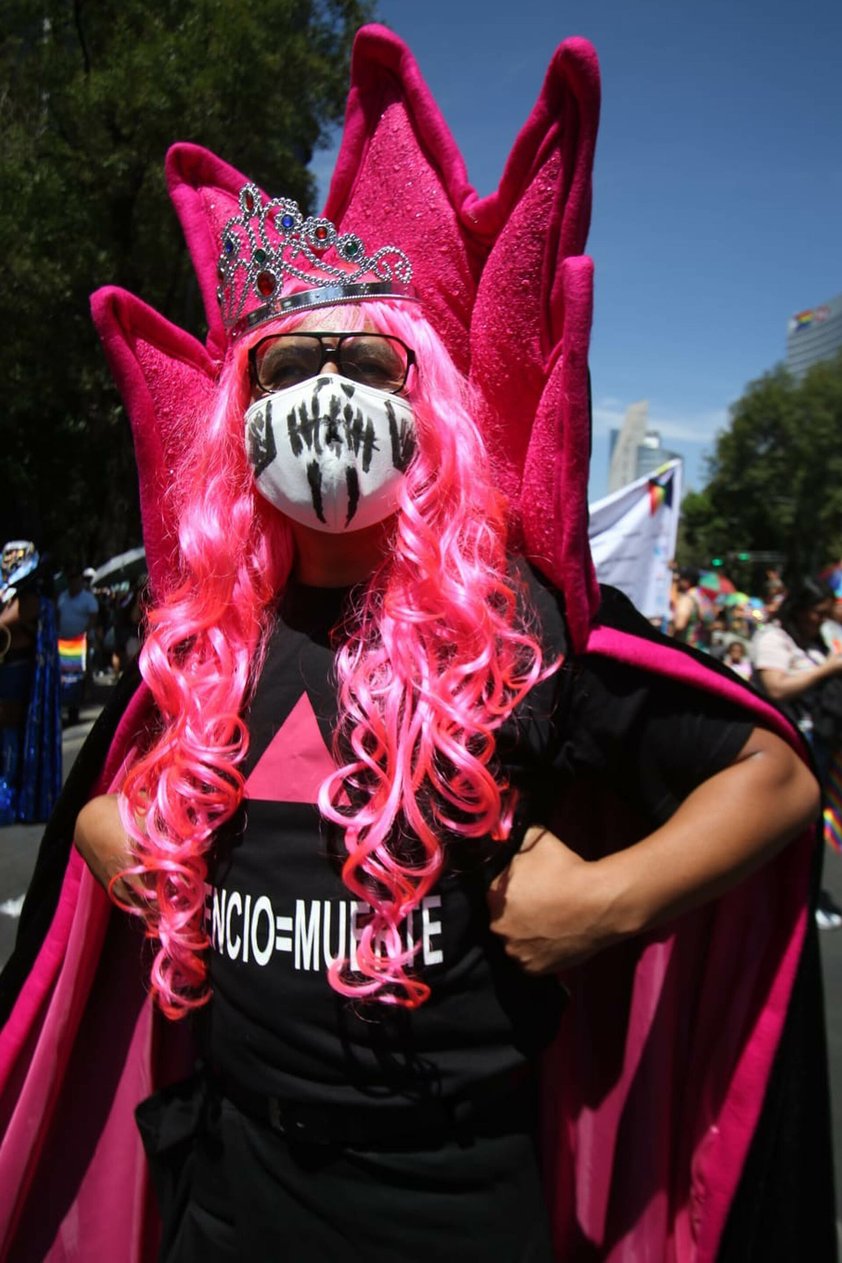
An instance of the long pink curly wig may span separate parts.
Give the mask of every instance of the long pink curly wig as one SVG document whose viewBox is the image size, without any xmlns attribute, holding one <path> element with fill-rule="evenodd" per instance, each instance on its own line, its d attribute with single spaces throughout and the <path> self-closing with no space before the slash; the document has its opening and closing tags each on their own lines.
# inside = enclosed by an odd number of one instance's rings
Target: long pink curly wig
<svg viewBox="0 0 842 1263">
<path fill-rule="evenodd" d="M 413 974 L 413 955 L 401 944 L 400 925 L 436 881 L 443 865 L 443 836 L 506 838 L 511 825 L 512 793 L 495 761 L 495 732 L 546 669 L 506 557 L 507 511 L 470 410 L 464 381 L 415 303 L 368 302 L 277 321 L 271 328 L 373 328 L 402 337 L 417 353 L 408 388 L 418 431 L 418 448 L 403 485 L 390 549 L 364 590 L 347 639 L 338 651 L 339 705 L 336 750 L 341 767 L 321 787 L 322 814 L 345 828 L 344 884 L 374 908 L 358 947 L 355 973 L 341 960 L 330 968 L 330 984 L 339 992 L 414 1007 L 426 1000 L 430 988 Z M 292 536 L 287 522 L 256 490 L 245 452 L 242 417 L 250 396 L 245 358 L 250 339 L 242 339 L 223 366 L 217 406 L 205 429 L 196 423 L 174 494 L 181 561 L 180 579 L 151 615 L 140 667 L 157 703 L 162 725 L 147 752 L 139 752 L 122 788 L 121 813 L 147 897 L 145 917 L 149 935 L 158 940 L 151 986 L 166 1014 L 175 1017 L 207 1000 L 207 936 L 203 922 L 207 854 L 216 831 L 237 809 L 245 793 L 241 766 L 249 739 L 242 716 L 260 669 L 266 636 L 293 564 Z"/>
</svg>

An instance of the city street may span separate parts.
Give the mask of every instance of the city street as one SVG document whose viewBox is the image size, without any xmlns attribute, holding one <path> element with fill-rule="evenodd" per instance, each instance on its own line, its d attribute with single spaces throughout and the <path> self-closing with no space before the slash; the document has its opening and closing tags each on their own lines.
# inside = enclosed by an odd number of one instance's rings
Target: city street
<svg viewBox="0 0 842 1263">
<path fill-rule="evenodd" d="M 19 912 L 35 859 L 42 826 L 10 826 L 0 830 L 0 966 L 5 963 L 13 946 Z M 842 1005 L 838 1002 L 842 992 L 842 930 L 823 932 L 820 936 L 825 984 L 833 1109 L 833 1127 L 836 1173 L 837 1207 L 842 1206 Z M 99 707 L 91 706 L 82 710 L 80 725 L 65 730 L 63 741 L 64 771 L 66 775 L 96 717 Z M 824 885 L 842 905 L 842 857 L 827 853 Z M 842 1245 L 842 1224 L 839 1238 Z"/>
</svg>

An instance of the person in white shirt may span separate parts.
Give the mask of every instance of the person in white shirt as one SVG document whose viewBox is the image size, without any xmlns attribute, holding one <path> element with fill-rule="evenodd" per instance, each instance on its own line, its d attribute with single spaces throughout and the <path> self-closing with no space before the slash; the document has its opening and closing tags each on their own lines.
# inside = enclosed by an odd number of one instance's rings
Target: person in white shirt
<svg viewBox="0 0 842 1263">
<path fill-rule="evenodd" d="M 755 672 L 762 688 L 798 725 L 811 745 L 818 775 L 823 788 L 827 784 L 835 745 L 815 731 L 814 712 L 822 691 L 842 670 L 842 653 L 831 651 L 822 634 L 823 623 L 834 614 L 834 597 L 831 589 L 825 584 L 807 579 L 791 590 L 780 606 L 777 623 L 762 630 L 751 643 L 751 657 Z M 817 921 L 821 929 L 842 928 L 842 911 L 827 891 L 822 889 L 816 914 Z"/>
</svg>

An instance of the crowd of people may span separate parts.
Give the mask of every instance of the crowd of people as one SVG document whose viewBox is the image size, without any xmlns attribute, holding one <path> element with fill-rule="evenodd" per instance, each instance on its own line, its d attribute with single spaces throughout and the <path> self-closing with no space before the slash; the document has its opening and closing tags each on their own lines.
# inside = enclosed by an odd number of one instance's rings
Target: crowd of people
<svg viewBox="0 0 842 1263">
<path fill-rule="evenodd" d="M 764 685 L 756 673 L 766 665 L 757 660 L 758 648 L 766 642 L 769 629 L 791 623 L 793 611 L 813 610 L 810 625 L 805 624 L 797 633 L 802 640 L 805 634 L 818 643 L 811 648 L 823 657 L 842 653 L 842 583 L 838 586 L 827 578 L 795 579 L 786 585 L 778 570 L 769 570 L 763 578 L 761 594 L 752 595 L 739 589 L 719 571 L 704 575 L 694 568 L 674 566 L 670 605 L 670 617 L 665 630 L 677 640 L 695 647 L 730 666 L 744 679 Z M 783 700 L 767 688 L 770 698 Z M 826 575 L 836 574 L 837 570 L 827 570 Z M 842 575 L 842 562 L 837 573 Z"/>
<path fill-rule="evenodd" d="M 145 574 L 130 583 L 125 582 L 115 586 L 96 586 L 92 591 L 97 600 L 97 612 L 93 632 L 91 651 L 93 673 L 101 678 L 116 680 L 137 657 L 142 643 L 146 578 Z"/>
<path fill-rule="evenodd" d="M 784 711 L 808 740 L 825 799 L 824 816 L 826 841 L 838 852 L 842 838 L 842 705 L 842 589 L 824 578 L 805 578 L 786 586 L 776 570 L 766 574 L 761 596 L 738 592 L 730 582 L 719 579 L 719 591 L 704 586 L 698 571 L 675 568 L 669 632 L 676 638 L 703 650 L 748 681 Z M 821 929 L 842 928 L 842 910 L 824 889 L 815 916 Z M 827 571 L 828 575 L 842 574 L 842 567 Z"/>
<path fill-rule="evenodd" d="M 0 554 L 0 825 L 47 820 L 61 787 L 61 728 L 79 724 L 81 707 L 91 695 L 92 680 L 116 681 L 139 651 L 142 633 L 145 575 L 115 587 L 93 586 L 96 572 L 74 564 L 56 574 L 31 540 L 8 540 Z"/>
</svg>

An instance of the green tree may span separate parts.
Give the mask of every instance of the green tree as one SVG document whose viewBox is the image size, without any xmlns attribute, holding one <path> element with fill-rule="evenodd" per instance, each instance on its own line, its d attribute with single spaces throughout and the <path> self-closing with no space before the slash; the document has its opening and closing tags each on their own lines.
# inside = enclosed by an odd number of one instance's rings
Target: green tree
<svg viewBox="0 0 842 1263">
<path fill-rule="evenodd" d="M 0 247 L 7 271 L 0 295 L 3 340 L 0 349 L 0 443 L 3 452 L 4 492 L 0 523 L 7 533 L 37 534 L 43 547 L 97 560 L 136 542 L 140 533 L 129 431 L 90 322 L 87 296 L 100 284 L 123 284 L 195 333 L 203 334 L 201 304 L 179 228 L 164 189 L 163 157 L 176 138 L 206 145 L 274 192 L 285 192 L 311 210 L 315 183 L 306 166 L 316 148 L 326 143 L 344 108 L 351 40 L 357 27 L 371 15 L 369 0 L 156 0 L 6 0 L 0 47 Z"/>
<path fill-rule="evenodd" d="M 702 492 L 687 496 L 682 506 L 683 521 L 680 555 L 683 562 L 707 565 L 712 557 L 741 551 L 764 550 L 778 551 L 784 555 L 786 572 L 793 576 L 813 573 L 842 554 L 842 355 L 814 366 L 798 381 L 780 366 L 752 384 L 732 409 L 730 425 L 719 437 L 709 465 L 709 481 Z"/>
</svg>

